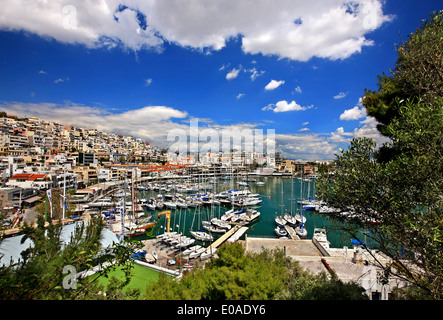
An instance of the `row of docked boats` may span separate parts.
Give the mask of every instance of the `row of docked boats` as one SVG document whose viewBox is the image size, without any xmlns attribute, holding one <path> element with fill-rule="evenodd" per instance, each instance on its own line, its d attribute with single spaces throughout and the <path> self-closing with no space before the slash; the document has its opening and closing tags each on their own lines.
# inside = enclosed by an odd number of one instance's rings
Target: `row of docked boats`
<svg viewBox="0 0 443 320">
<path fill-rule="evenodd" d="M 218 193 L 213 193 L 207 192 L 190 194 L 186 196 L 180 193 L 172 194 L 168 193 L 164 195 L 158 193 L 156 197 L 152 197 L 148 200 L 141 201 L 141 204 L 145 206 L 151 211 L 166 208 L 170 209 L 187 208 L 193 208 L 201 206 L 207 206 L 232 205 L 238 207 L 248 207 L 260 205 L 263 201 L 258 194 L 253 194 L 247 189 L 243 190 L 231 190 Z"/>
<path fill-rule="evenodd" d="M 307 230 L 305 226 L 307 220 L 305 216 L 299 213 L 295 213 L 294 215 L 287 213 L 282 216 L 277 216 L 275 219 L 276 226 L 275 231 L 276 235 L 280 238 L 288 237 L 288 232 L 285 227 L 286 225 L 293 228 L 299 238 L 305 238 L 307 235 Z"/>
<path fill-rule="evenodd" d="M 280 238 L 288 238 L 289 235 L 286 226 L 292 227 L 299 238 L 305 238 L 307 235 L 307 230 L 305 226 L 306 222 L 306 216 L 303 215 L 303 208 L 302 204 L 300 212 L 295 211 L 292 205 L 293 193 L 293 182 L 292 180 L 291 201 L 291 212 L 283 214 L 284 203 L 283 198 L 283 182 L 281 185 L 281 199 L 282 215 L 275 217 L 276 228 L 274 230 L 276 235 Z M 302 185 L 301 183 L 300 190 L 300 198 L 303 199 Z"/>
<path fill-rule="evenodd" d="M 208 259 L 213 256 L 217 252 L 216 248 L 205 248 L 200 245 L 193 245 L 196 240 L 183 235 L 182 233 L 174 232 L 166 232 L 157 236 L 157 239 L 168 246 L 169 246 L 178 251 L 185 257 L 191 259 L 200 257 L 201 261 Z"/>
</svg>

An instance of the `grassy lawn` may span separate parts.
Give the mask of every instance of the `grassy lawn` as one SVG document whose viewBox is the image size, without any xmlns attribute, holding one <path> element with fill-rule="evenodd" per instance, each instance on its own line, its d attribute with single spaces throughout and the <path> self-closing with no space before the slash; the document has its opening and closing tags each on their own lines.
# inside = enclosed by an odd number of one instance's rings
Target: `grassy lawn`
<svg viewBox="0 0 443 320">
<path fill-rule="evenodd" d="M 135 266 L 132 270 L 132 276 L 130 282 L 126 288 L 139 288 L 142 295 L 145 290 L 146 286 L 149 282 L 155 281 L 158 279 L 160 272 L 136 264 L 132 264 Z M 106 286 L 110 278 L 113 276 L 119 279 L 124 279 L 124 273 L 121 268 L 117 268 L 110 272 L 108 278 L 102 277 L 97 282 Z M 94 278 L 94 275 L 90 276 Z"/>
</svg>

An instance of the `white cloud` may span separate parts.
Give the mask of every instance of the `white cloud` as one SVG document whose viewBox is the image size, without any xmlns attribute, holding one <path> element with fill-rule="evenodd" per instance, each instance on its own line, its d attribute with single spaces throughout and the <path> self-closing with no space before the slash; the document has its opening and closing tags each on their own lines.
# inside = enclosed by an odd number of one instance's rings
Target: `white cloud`
<svg viewBox="0 0 443 320">
<path fill-rule="evenodd" d="M 187 112 L 182 111 L 166 106 L 148 106 L 124 112 L 114 113 L 96 107 L 92 107 L 73 103 L 68 103 L 63 105 L 52 103 L 37 103 L 5 102 L 7 103 L 0 103 L 0 108 L 10 114 L 20 116 L 35 116 L 45 120 L 54 121 L 64 124 L 76 126 L 84 128 L 95 128 L 102 131 L 137 137 L 151 141 L 155 144 L 160 145 L 165 145 L 168 130 L 175 128 L 182 128 L 187 129 L 186 125 L 176 123 L 171 120 L 175 118 L 182 119 L 188 116 Z"/>
<path fill-rule="evenodd" d="M 361 51 L 363 47 L 373 45 L 373 41 L 366 38 L 367 34 L 378 28 L 392 17 L 383 13 L 382 0 L 352 0 L 352 6 L 342 0 L 320 0 L 307 2 L 300 0 L 258 0 L 254 1 L 196 0 L 191 2 L 176 0 L 149 1 L 143 0 L 103 0 L 91 1 L 61 0 L 55 1 L 3 0 L 0 21 L 0 30 L 23 30 L 71 44 L 79 43 L 91 47 L 113 47 L 120 45 L 133 50 L 152 49 L 161 50 L 164 42 L 172 42 L 184 47 L 196 48 L 204 52 L 208 49 L 219 50 L 225 46 L 228 39 L 240 36 L 244 53 L 270 55 L 302 61 L 306 61 L 314 57 L 336 60 L 343 59 Z"/>
<path fill-rule="evenodd" d="M 68 77 L 64 79 L 63 78 L 59 78 L 54 81 L 55 84 L 60 83 L 62 83 L 66 81 L 68 81 L 71 79 Z"/>
<path fill-rule="evenodd" d="M 354 108 L 346 110 L 340 115 L 340 120 L 357 120 L 361 118 L 363 118 L 367 116 L 366 110 L 362 105 L 361 109 L 359 106 L 355 106 Z"/>
<path fill-rule="evenodd" d="M 302 93 L 302 90 L 300 86 L 298 86 L 294 89 L 294 93 Z"/>
<path fill-rule="evenodd" d="M 309 131 L 310 129 L 305 127 L 299 130 L 301 132 L 305 131 Z"/>
<path fill-rule="evenodd" d="M 343 127 L 338 127 L 335 132 L 331 132 L 330 135 L 329 140 L 335 142 L 340 143 L 338 142 L 343 142 L 347 143 L 348 142 L 352 139 L 353 133 L 351 132 L 345 132 Z"/>
<path fill-rule="evenodd" d="M 266 72 L 264 71 L 259 71 L 255 68 L 250 68 L 252 69 L 245 69 L 245 72 L 250 72 L 251 74 L 250 78 L 251 78 L 252 82 L 253 81 L 260 76 L 261 76 Z"/>
<path fill-rule="evenodd" d="M 153 80 L 151 79 L 153 78 L 147 78 L 149 79 L 145 79 L 145 86 L 147 87 L 151 85 Z"/>
<path fill-rule="evenodd" d="M 226 76 L 226 79 L 229 80 L 235 79 L 238 76 L 240 69 L 233 68 Z"/>
<path fill-rule="evenodd" d="M 311 133 L 295 133 L 293 134 L 276 134 L 276 142 L 278 151 L 280 151 L 283 157 L 290 159 L 317 160 L 322 159 L 329 160 L 334 159 L 334 154 L 337 153 L 337 145 L 333 142 L 327 141 L 329 140 L 319 134 Z"/>
<path fill-rule="evenodd" d="M 286 82 L 283 80 L 280 81 L 272 80 L 265 86 L 265 90 L 273 90 L 284 84 Z"/>
<path fill-rule="evenodd" d="M 243 97 L 244 96 L 246 95 L 243 93 L 239 93 L 236 97 L 236 99 L 239 99 Z"/>
<path fill-rule="evenodd" d="M 346 92 L 340 92 L 340 93 L 334 96 L 333 98 L 336 99 L 342 99 L 346 97 L 348 93 L 349 92 L 344 93 Z"/>
<path fill-rule="evenodd" d="M 379 131 L 377 129 L 377 125 L 378 123 L 375 118 L 368 116 L 364 119 L 364 120 L 359 122 L 364 125 L 363 126 L 359 128 L 355 128 L 353 132 L 353 136 L 358 137 L 365 137 L 370 138 L 376 141 L 377 145 L 379 146 L 383 145 L 383 143 L 390 141 L 387 137 L 381 135 Z"/>
<path fill-rule="evenodd" d="M 281 100 L 283 101 L 280 101 L 275 104 L 270 104 L 262 108 L 262 112 L 263 111 L 271 110 L 277 113 L 279 112 L 298 111 L 303 111 L 312 108 L 312 106 L 307 107 L 303 107 L 298 104 L 294 101 L 293 101 L 289 103 L 285 100 Z"/>
</svg>

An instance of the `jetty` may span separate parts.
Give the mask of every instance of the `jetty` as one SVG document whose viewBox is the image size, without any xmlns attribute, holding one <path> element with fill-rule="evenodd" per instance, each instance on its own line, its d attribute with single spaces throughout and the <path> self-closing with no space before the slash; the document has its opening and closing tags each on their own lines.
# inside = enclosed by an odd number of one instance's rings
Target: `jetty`
<svg viewBox="0 0 443 320">
<path fill-rule="evenodd" d="M 243 234 L 248 230 L 248 229 L 249 228 L 244 226 L 240 228 L 226 241 L 233 243 L 234 243 L 239 239 L 240 239 Z"/>
<path fill-rule="evenodd" d="M 300 240 L 299 236 L 296 233 L 293 227 L 286 225 L 284 227 L 288 233 L 289 238 L 295 240 Z"/>
<path fill-rule="evenodd" d="M 228 239 L 242 227 L 238 225 L 236 225 L 225 233 L 219 238 L 210 245 L 208 246 L 206 250 L 209 252 L 209 250 L 214 249 L 218 247 Z"/>
</svg>

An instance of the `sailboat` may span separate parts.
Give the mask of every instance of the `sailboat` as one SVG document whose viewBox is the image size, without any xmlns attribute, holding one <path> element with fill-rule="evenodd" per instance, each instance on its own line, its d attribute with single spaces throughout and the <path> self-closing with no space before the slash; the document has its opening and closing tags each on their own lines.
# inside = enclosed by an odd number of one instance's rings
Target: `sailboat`
<svg viewBox="0 0 443 320">
<path fill-rule="evenodd" d="M 191 230 L 190 233 L 195 239 L 202 241 L 211 241 L 213 240 L 213 236 L 209 233 L 208 233 L 203 230 L 196 230 L 198 231 Z M 191 228 L 192 229 L 194 225 L 195 217 L 197 210 L 195 210 Z M 199 212 L 197 225 L 200 225 L 200 210 L 199 208 Z"/>
<path fill-rule="evenodd" d="M 202 230 L 197 230 L 199 231 L 190 231 L 191 235 L 198 240 L 206 242 L 207 241 L 211 241 L 213 240 L 213 236 L 210 234 Z"/>
<path fill-rule="evenodd" d="M 291 196 L 290 201 L 291 199 L 291 204 L 290 209 L 291 209 L 290 213 L 286 213 L 284 216 L 284 218 L 290 226 L 295 227 L 296 227 L 298 222 L 296 218 L 293 214 L 293 177 L 292 175 L 291 182 Z"/>
<path fill-rule="evenodd" d="M 275 229 L 274 230 L 277 236 L 280 237 L 287 237 L 288 235 L 288 233 L 284 227 L 285 226 L 280 225 L 277 225 Z"/>
<path fill-rule="evenodd" d="M 184 256 L 188 256 L 192 253 L 197 251 L 199 249 L 203 248 L 203 247 L 199 245 L 195 245 L 183 251 L 182 254 Z"/>
<path fill-rule="evenodd" d="M 301 238 L 305 238 L 307 235 L 307 230 L 308 229 L 304 228 L 305 222 L 306 221 L 303 216 L 303 204 L 300 205 L 301 209 L 301 219 L 300 217 L 301 222 L 295 229 L 296 234 Z M 303 199 L 303 195 L 302 188 L 303 179 L 301 179 L 300 182 L 300 196 L 301 200 Z"/>
<path fill-rule="evenodd" d="M 217 248 L 215 248 L 209 247 L 206 251 L 202 252 L 200 256 L 200 260 L 203 261 L 210 258 L 211 257 L 217 252 Z"/>
<path fill-rule="evenodd" d="M 228 230 L 231 229 L 232 226 L 226 221 L 219 218 L 212 218 L 211 221 L 211 223 L 218 227 L 223 228 Z"/>
<path fill-rule="evenodd" d="M 191 259 L 199 257 L 202 253 L 206 251 L 206 248 L 202 247 L 199 248 L 189 254 L 189 259 Z"/>
<path fill-rule="evenodd" d="M 278 226 L 282 226 L 286 225 L 287 221 L 281 216 L 277 216 L 276 218 L 275 216 L 275 221 Z"/>
</svg>

